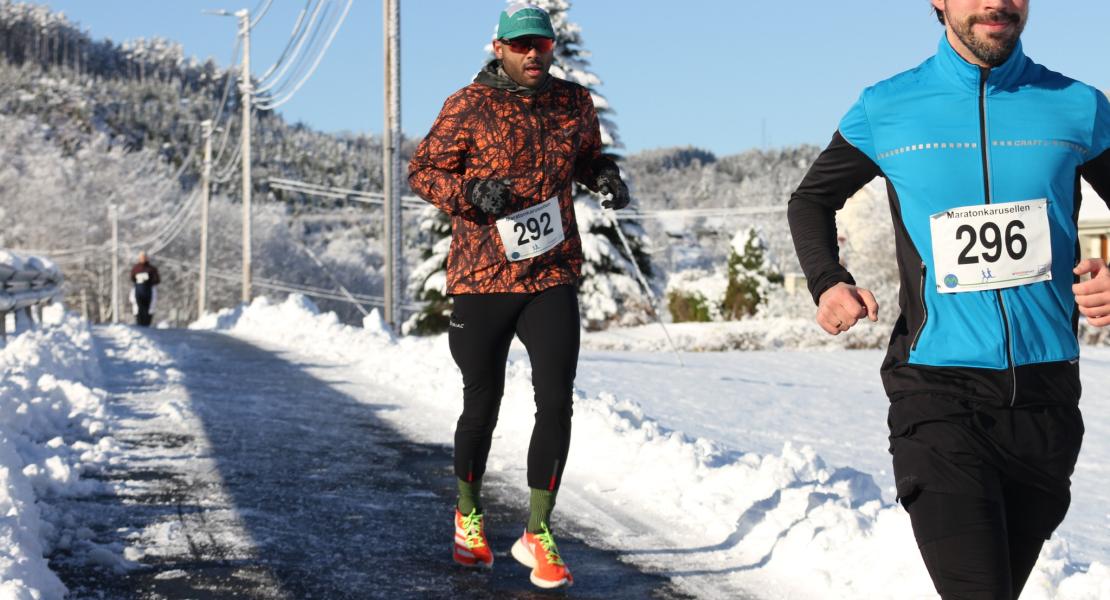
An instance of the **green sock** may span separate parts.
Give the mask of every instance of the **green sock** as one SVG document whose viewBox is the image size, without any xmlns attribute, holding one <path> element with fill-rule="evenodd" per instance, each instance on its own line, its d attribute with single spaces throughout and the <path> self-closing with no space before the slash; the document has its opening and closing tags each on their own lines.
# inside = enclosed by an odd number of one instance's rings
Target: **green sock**
<svg viewBox="0 0 1110 600">
<path fill-rule="evenodd" d="M 530 490 L 530 516 L 527 527 L 527 531 L 534 534 L 542 532 L 545 525 L 550 529 L 550 517 L 555 504 L 556 494 L 554 491 L 543 490 L 532 488 Z"/>
<path fill-rule="evenodd" d="M 458 478 L 457 483 L 459 493 L 457 507 L 460 513 L 467 517 L 473 510 L 482 515 L 482 509 L 480 497 L 481 483 L 480 479 L 474 481 L 468 482 Z"/>
</svg>

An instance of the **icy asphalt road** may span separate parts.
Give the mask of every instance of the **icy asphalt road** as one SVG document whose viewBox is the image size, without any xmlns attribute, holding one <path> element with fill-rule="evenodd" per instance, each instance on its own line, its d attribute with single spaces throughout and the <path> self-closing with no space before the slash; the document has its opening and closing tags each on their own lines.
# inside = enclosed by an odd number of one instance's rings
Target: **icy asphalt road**
<svg viewBox="0 0 1110 600">
<path fill-rule="evenodd" d="M 84 474 L 104 480 L 110 489 L 97 497 L 50 501 L 63 517 L 85 524 L 93 541 L 112 551 L 82 556 L 58 551 L 50 561 L 76 598 L 535 598 L 557 596 L 584 598 L 670 598 L 678 596 L 665 579 L 642 573 L 565 532 L 558 539 L 579 583 L 565 592 L 543 593 L 530 586 L 526 570 L 507 554 L 526 517 L 521 506 L 489 510 L 490 542 L 497 552 L 493 572 L 477 573 L 457 568 L 450 560 L 452 481 L 449 448 L 406 441 L 375 415 L 391 402 L 384 392 L 368 389 L 354 398 L 279 356 L 227 336 L 207 332 L 136 330 L 114 327 L 95 332 L 106 388 L 113 398 L 112 432 L 125 450 L 106 472 Z"/>
</svg>

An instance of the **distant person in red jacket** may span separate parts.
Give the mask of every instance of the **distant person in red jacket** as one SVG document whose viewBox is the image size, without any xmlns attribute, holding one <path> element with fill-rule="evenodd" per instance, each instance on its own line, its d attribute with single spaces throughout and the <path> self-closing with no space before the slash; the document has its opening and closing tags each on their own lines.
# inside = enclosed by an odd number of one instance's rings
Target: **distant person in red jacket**
<svg viewBox="0 0 1110 600">
<path fill-rule="evenodd" d="M 132 267 L 130 277 L 134 286 L 130 297 L 137 324 L 144 327 L 150 326 L 155 308 L 157 296 L 155 287 L 160 283 L 160 277 L 157 269 L 150 263 L 146 252 L 140 252 L 137 263 Z"/>
</svg>

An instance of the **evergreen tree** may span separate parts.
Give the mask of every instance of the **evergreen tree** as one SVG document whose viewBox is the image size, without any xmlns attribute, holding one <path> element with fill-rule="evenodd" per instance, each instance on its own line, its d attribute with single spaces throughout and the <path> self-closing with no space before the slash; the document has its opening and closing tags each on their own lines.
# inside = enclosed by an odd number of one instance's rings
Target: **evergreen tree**
<svg viewBox="0 0 1110 600">
<path fill-rule="evenodd" d="M 617 222 L 600 207 L 601 198 L 582 186 L 576 186 L 574 201 L 579 232 L 582 238 L 585 261 L 580 289 L 583 324 L 589 329 L 600 329 L 614 323 L 628 325 L 647 322 L 651 308 L 635 277 L 633 262 L 650 278 L 653 272 L 645 230 L 637 223 L 628 221 Z M 533 0 L 533 4 L 549 12 L 556 35 L 556 50 L 550 74 L 581 85 L 589 89 L 599 117 L 604 152 L 613 159 L 619 158 L 613 151 L 621 147 L 616 125 L 612 119 L 613 111 L 608 102 L 596 89 L 602 82 L 589 68 L 589 52 L 582 49 L 581 27 L 566 18 L 571 6 L 569 0 Z M 415 293 L 415 299 L 429 303 L 423 312 L 414 316 L 407 325 L 407 331 L 434 331 L 424 327 L 438 320 L 446 327 L 446 321 L 436 316 L 442 314 L 444 307 L 436 298 L 444 298 L 445 289 L 437 289 L 428 282 L 445 281 L 446 255 L 438 270 L 431 270 L 426 263 L 413 274 L 410 290 Z M 632 257 L 627 256 L 616 229 L 619 224 L 632 251 Z M 426 252 L 429 260 L 436 260 L 439 254 L 430 250 Z M 430 246 L 439 247 L 439 241 L 433 238 L 429 242 Z"/>
<path fill-rule="evenodd" d="M 771 263 L 766 244 L 755 227 L 750 227 L 739 232 L 734 236 L 728 264 L 728 284 L 722 306 L 724 317 L 729 320 L 735 320 L 755 315 L 760 305 L 765 302 L 772 287 L 781 285 L 784 279 L 778 269 Z"/>
<path fill-rule="evenodd" d="M 423 244 L 422 261 L 413 271 L 409 277 L 408 293 L 413 298 L 425 303 L 423 309 L 408 319 L 402 326 L 402 334 L 429 335 L 447 330 L 451 311 L 451 304 L 446 292 L 446 262 L 451 243 L 451 225 L 450 218 L 436 207 L 430 205 L 422 211 L 420 227 L 420 240 Z"/>
</svg>

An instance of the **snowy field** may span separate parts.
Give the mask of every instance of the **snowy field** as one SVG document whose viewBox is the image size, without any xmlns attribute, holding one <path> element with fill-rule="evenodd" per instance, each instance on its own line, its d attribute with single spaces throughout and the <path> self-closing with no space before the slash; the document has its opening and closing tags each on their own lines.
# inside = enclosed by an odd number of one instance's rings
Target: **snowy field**
<svg viewBox="0 0 1110 600">
<path fill-rule="evenodd" d="M 934 598 L 903 510 L 892 504 L 885 434 L 885 401 L 876 376 L 879 352 L 820 349 L 746 352 L 683 352 L 684 369 L 672 354 L 660 351 L 659 333 L 648 328 L 587 335 L 577 382 L 574 441 L 555 522 L 642 569 L 669 577 L 682 589 L 703 598 Z M 97 546 L 87 528 L 55 508 L 63 498 L 97 493 L 103 483 L 80 477 L 117 459 L 117 442 L 106 434 L 107 402 L 87 325 L 54 311 L 48 327 L 10 339 L 0 357 L 0 599 L 58 598 L 64 592 L 42 554 L 62 552 L 94 564 L 125 568 L 134 553 L 124 545 Z M 344 326 L 296 296 L 278 305 L 259 298 L 251 307 L 209 317 L 197 328 L 216 329 L 281 352 L 308 371 L 321 369 L 336 388 L 356 398 L 370 388 L 389 387 L 394 395 L 379 414 L 415 440 L 449 445 L 459 405 L 460 381 L 443 337 L 393 339 L 372 316 L 361 329 Z M 1110 405 L 1096 384 L 1110 378 L 1110 348 L 1084 348 L 1083 367 L 1087 437 L 1075 478 L 1075 503 L 1058 536 L 1048 543 L 1022 598 L 1110 599 L 1110 490 L 1101 484 L 1110 465 Z M 525 498 L 524 457 L 533 415 L 529 369 L 521 348 L 512 353 L 505 399 L 490 462 L 491 489 Z M 689 348 L 707 348 L 731 333 L 704 327 L 675 328 L 680 344 Z M 489 527 L 517 530 L 522 524 L 490 522 Z M 173 357 L 161 357 L 162 368 L 172 370 Z M 804 329 L 805 324 L 779 324 L 783 330 Z M 587 593 L 591 582 L 581 580 L 575 588 Z"/>
<path fill-rule="evenodd" d="M 885 432 L 885 400 L 877 379 L 878 351 L 813 351 L 684 353 L 685 369 L 646 331 L 587 336 L 577 382 L 574 439 L 554 525 L 558 528 L 560 515 L 595 543 L 614 550 L 641 568 L 666 575 L 698 597 L 821 598 L 935 598 L 915 547 L 907 516 L 891 499 Z M 396 391 L 395 402 L 381 415 L 417 440 L 449 445 L 458 411 L 461 384 L 444 337 L 392 339 L 373 315 L 361 329 L 340 325 L 330 313 L 321 315 L 304 299 L 293 298 L 278 305 L 259 299 L 250 307 L 211 316 L 194 327 L 217 329 L 330 366 L 330 378 L 347 393 L 356 394 L 360 384 L 384 385 Z M 1087 348 L 1083 366 L 1087 393 L 1084 403 L 1088 434 L 1077 474 L 1073 508 L 1060 534 L 1048 543 L 1022 598 L 1110 598 L 1109 492 L 1097 483 L 1110 465 L 1110 407 L 1094 383 L 1110 378 L 1110 350 Z M 532 421 L 530 370 L 520 347 L 511 356 L 505 398 L 489 464 L 491 477 L 524 495 L 524 458 Z M 697 347 L 698 332 L 686 327 L 684 345 Z M 490 523 L 490 527 L 517 527 L 521 524 Z M 720 336 L 709 327 L 704 337 Z"/>
<path fill-rule="evenodd" d="M 686 368 L 672 368 L 677 362 L 673 355 L 652 350 L 667 347 L 658 326 L 593 333 L 586 335 L 577 385 L 584 390 L 615 389 L 630 398 L 635 398 L 645 412 L 670 429 L 720 442 L 732 450 L 765 454 L 780 451 L 784 440 L 814 448 L 829 465 L 848 465 L 872 476 L 883 492 L 884 501 L 892 502 L 895 494 L 887 443 L 886 417 L 888 402 L 877 374 L 885 352 L 878 350 L 844 350 L 836 346 L 844 340 L 821 333 L 814 324 L 794 324 L 766 333 L 770 338 L 811 327 L 812 344 L 828 344 L 826 351 L 683 352 Z M 1080 401 L 1086 427 L 1083 448 L 1073 481 L 1073 506 L 1058 534 L 1069 543 L 1072 559 L 1082 562 L 1110 563 L 1110 488 L 1104 484 L 1110 465 L 1110 396 L 1101 385 L 1110 378 L 1110 347 L 1083 348 L 1081 375 L 1085 397 Z M 759 320 L 703 326 L 688 324 L 670 327 L 679 347 L 700 350 L 726 345 L 742 333 L 759 327 Z M 666 378 L 643 377 L 643 373 L 654 366 L 667 368 Z M 623 352 L 597 351 L 619 347 Z"/>
</svg>

